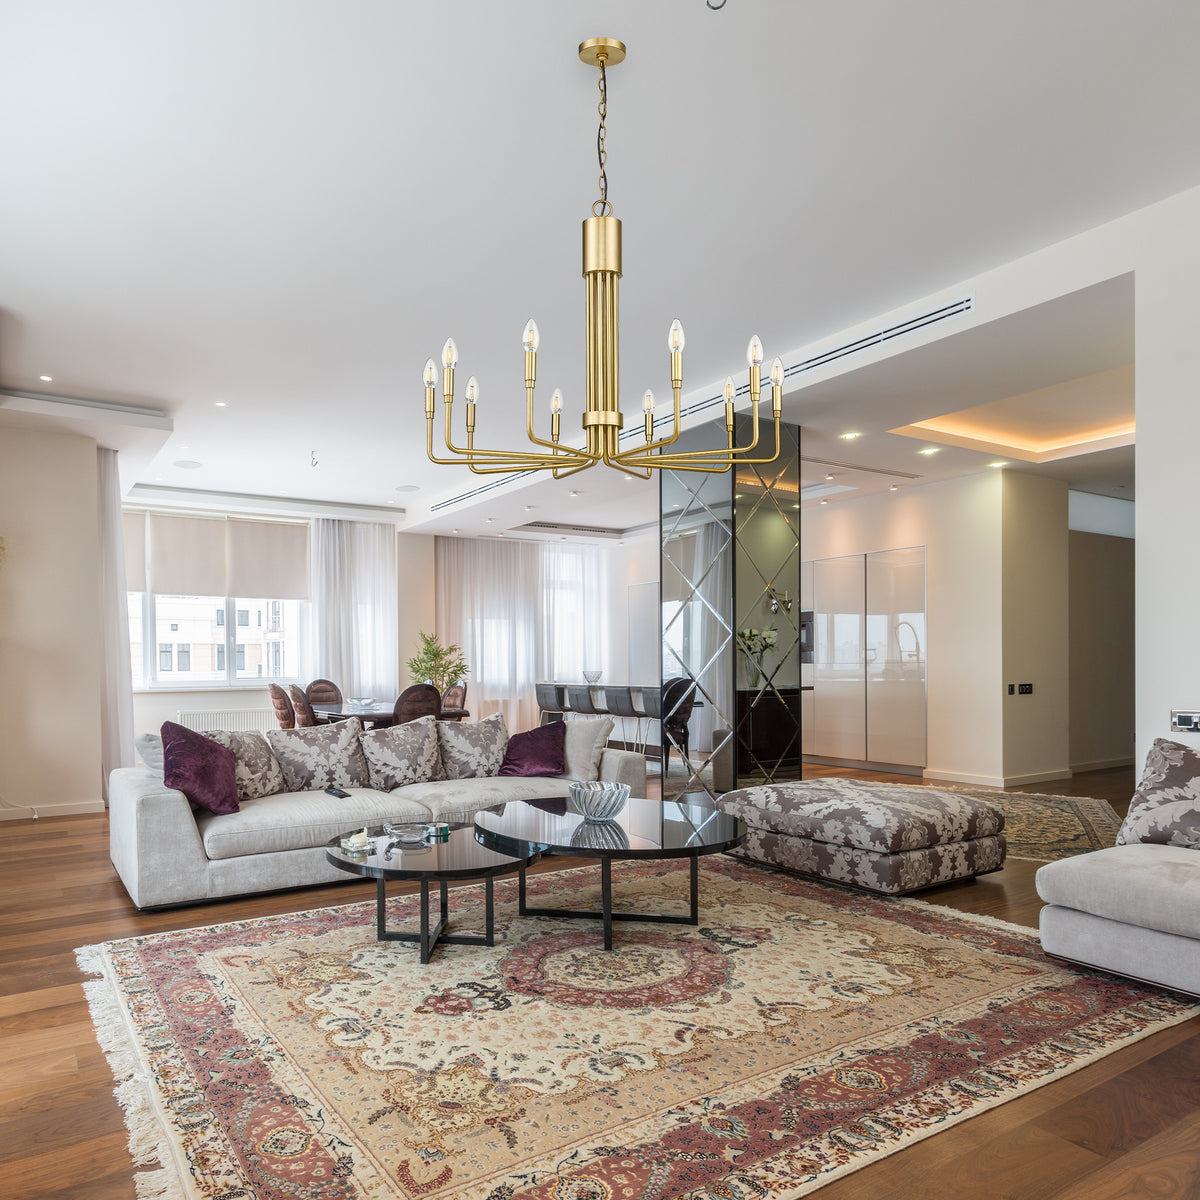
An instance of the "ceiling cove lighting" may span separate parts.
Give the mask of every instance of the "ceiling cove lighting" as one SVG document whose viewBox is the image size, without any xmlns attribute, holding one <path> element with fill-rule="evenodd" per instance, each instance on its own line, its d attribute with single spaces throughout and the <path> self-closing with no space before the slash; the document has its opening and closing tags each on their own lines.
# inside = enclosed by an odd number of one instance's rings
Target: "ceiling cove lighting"
<svg viewBox="0 0 1200 1200">
<path fill-rule="evenodd" d="M 1002 468 L 1010 464 L 1006 461 L 995 461 L 988 464 L 990 468 Z"/>
<path fill-rule="evenodd" d="M 613 38 L 591 38 L 578 46 L 579 59 L 599 69 L 599 129 L 597 139 L 600 194 L 583 226 L 583 272 L 586 283 L 586 397 L 582 416 L 583 448 L 560 443 L 563 396 L 556 388 L 550 401 L 550 439 L 535 435 L 533 397 L 540 335 L 535 321 L 529 320 L 523 334 L 527 404 L 527 436 L 533 448 L 522 451 L 482 450 L 473 445 L 479 384 L 473 375 L 466 384 L 465 447 L 453 444 L 451 417 L 458 352 L 453 338 L 447 339 L 442 352 L 442 385 L 445 420 L 445 446 L 451 457 L 437 457 L 434 450 L 437 370 L 431 357 L 423 370 L 428 457 L 437 464 L 466 464 L 477 474 L 548 470 L 558 479 L 601 463 L 647 479 L 654 468 L 719 473 L 739 463 L 769 463 L 779 458 L 783 363 L 777 356 L 769 368 L 775 446 L 758 458 L 749 457 L 758 447 L 763 347 L 757 335 L 751 338 L 747 352 L 752 423 L 749 442 L 736 447 L 734 435 L 735 382 L 728 376 L 724 386 L 726 446 L 709 450 L 666 452 L 681 434 L 682 357 L 686 339 L 680 321 L 672 321 L 668 336 L 674 424 L 670 435 L 654 440 L 655 396 L 648 388 L 642 396 L 644 445 L 621 450 L 618 440 L 625 420 L 619 406 L 618 283 L 622 273 L 620 221 L 614 217 L 607 196 L 605 135 L 607 108 L 606 68 L 623 62 L 627 47 Z"/>
<path fill-rule="evenodd" d="M 840 439 L 843 440 L 852 441 L 857 439 L 862 436 L 861 432 L 851 431 L 839 435 Z"/>
<path fill-rule="evenodd" d="M 919 454 L 927 456 L 933 455 L 939 452 L 940 448 L 936 447 L 927 447 L 918 451 Z"/>
</svg>

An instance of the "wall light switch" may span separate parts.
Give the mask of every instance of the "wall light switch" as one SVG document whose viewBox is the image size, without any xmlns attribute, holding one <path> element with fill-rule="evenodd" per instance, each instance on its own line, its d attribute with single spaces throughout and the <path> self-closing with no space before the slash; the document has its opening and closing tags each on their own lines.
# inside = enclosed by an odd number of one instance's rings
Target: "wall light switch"
<svg viewBox="0 0 1200 1200">
<path fill-rule="evenodd" d="M 1193 732 L 1200 732 L 1200 710 L 1171 710 L 1171 727 L 1172 731 Z"/>
<path fill-rule="evenodd" d="M 1028 695 L 1033 693 L 1033 687 L 1032 683 L 1022 683 L 1018 685 L 1018 694 L 1023 695 Z"/>
<path fill-rule="evenodd" d="M 1009 695 L 1014 695 L 1016 690 L 1016 685 L 1011 683 L 1007 685 L 1007 691 Z"/>
</svg>

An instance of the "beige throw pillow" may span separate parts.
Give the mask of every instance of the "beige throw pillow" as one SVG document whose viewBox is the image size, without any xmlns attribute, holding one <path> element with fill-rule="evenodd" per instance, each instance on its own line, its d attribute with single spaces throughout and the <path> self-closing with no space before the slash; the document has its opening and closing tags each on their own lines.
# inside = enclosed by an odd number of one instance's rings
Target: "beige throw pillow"
<svg viewBox="0 0 1200 1200">
<path fill-rule="evenodd" d="M 564 745 L 565 776 L 579 781 L 594 781 L 598 779 L 600 761 L 608 738 L 614 726 L 613 720 L 609 717 L 569 719 L 565 722 L 566 730 Z"/>
<path fill-rule="evenodd" d="M 266 737 L 278 760 L 288 791 L 318 790 L 331 786 L 343 787 L 369 787 L 369 774 L 366 760 L 359 742 L 362 726 L 358 719 L 353 717 L 333 724 L 287 730 L 279 729 L 267 731 Z"/>
<path fill-rule="evenodd" d="M 359 740 L 367 761 L 371 787 L 383 791 L 390 791 L 397 787 L 445 778 L 441 762 L 436 718 L 430 715 L 403 724 L 362 732 Z"/>
</svg>

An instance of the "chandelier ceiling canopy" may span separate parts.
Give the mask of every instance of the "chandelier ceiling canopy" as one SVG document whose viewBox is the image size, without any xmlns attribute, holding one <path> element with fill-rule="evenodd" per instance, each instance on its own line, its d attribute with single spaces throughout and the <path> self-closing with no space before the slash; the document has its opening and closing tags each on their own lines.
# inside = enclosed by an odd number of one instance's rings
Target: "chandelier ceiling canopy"
<svg viewBox="0 0 1200 1200">
<path fill-rule="evenodd" d="M 523 332 L 527 402 L 527 436 L 532 448 L 520 451 L 479 449 L 474 443 L 479 384 L 473 375 L 466 384 L 465 446 L 453 442 L 454 375 L 459 353 L 452 337 L 447 339 L 442 351 L 442 386 L 447 458 L 434 453 L 437 370 L 431 357 L 423 370 L 428 457 L 437 464 L 465 464 L 480 474 L 549 470 L 557 479 L 602 463 L 649 479 L 654 468 L 721 473 L 740 463 L 770 463 L 779 456 L 783 369 L 782 359 L 775 357 L 769 370 L 774 438 L 773 451 L 765 446 L 757 458 L 763 348 L 758 336 L 751 337 L 746 354 L 750 369 L 751 431 L 746 445 L 734 445 L 734 380 L 728 375 L 724 385 L 726 445 L 703 451 L 669 451 L 681 432 L 682 357 L 686 339 L 679 319 L 674 319 L 667 334 L 674 415 L 670 434 L 655 440 L 655 398 L 650 388 L 642 396 L 644 443 L 622 449 L 619 442 L 624 421 L 619 402 L 618 282 L 621 276 L 621 223 L 613 214 L 607 195 L 606 159 L 607 68 L 624 61 L 625 44 L 611 38 L 592 38 L 579 45 L 580 60 L 599 69 L 599 127 L 597 137 L 600 194 L 583 226 L 583 272 L 586 294 L 586 388 L 582 446 L 561 443 L 562 390 L 555 389 L 550 400 L 550 438 L 538 437 L 534 427 L 534 398 L 539 330 L 531 318 Z"/>
</svg>

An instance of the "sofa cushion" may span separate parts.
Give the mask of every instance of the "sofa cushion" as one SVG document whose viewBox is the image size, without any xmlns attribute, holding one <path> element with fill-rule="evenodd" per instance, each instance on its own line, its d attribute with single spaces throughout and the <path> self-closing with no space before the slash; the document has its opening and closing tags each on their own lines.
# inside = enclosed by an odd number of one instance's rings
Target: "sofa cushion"
<svg viewBox="0 0 1200 1200">
<path fill-rule="evenodd" d="M 492 777 L 496 775 L 503 761 L 508 741 L 508 732 L 503 714 L 497 713 L 477 722 L 437 721 L 437 728 L 442 764 L 447 779 L 454 780 L 479 777 Z"/>
<path fill-rule="evenodd" d="M 749 826 L 826 843 L 884 852 L 896 852 L 996 835 L 1004 829 L 1004 811 L 997 806 L 963 794 L 927 788 L 834 778 L 766 785 L 726 792 L 717 802 L 717 808 L 743 819 Z"/>
<path fill-rule="evenodd" d="M 162 739 L 160 734 L 140 734 L 135 739 L 135 749 L 145 767 L 162 776 L 164 768 L 164 756 Z"/>
<path fill-rule="evenodd" d="M 1133 844 L 1107 848 L 1040 866 L 1035 878 L 1037 892 L 1044 902 L 1130 925 L 1200 940 L 1200 855 L 1187 847 L 1156 844 Z"/>
<path fill-rule="evenodd" d="M 572 719 L 565 721 L 564 750 L 564 774 L 572 779 L 582 781 L 596 781 L 599 776 L 599 765 L 608 738 L 614 726 L 612 717 Z"/>
<path fill-rule="evenodd" d="M 239 805 L 235 769 L 235 757 L 232 751 L 202 734 L 169 721 L 163 723 L 161 730 L 164 758 L 164 782 L 166 786 L 181 791 L 191 803 L 216 814 L 237 812 Z"/>
<path fill-rule="evenodd" d="M 255 799 L 285 790 L 284 778 L 279 762 L 263 734 L 253 731 L 217 731 L 206 731 L 205 735 L 233 752 L 235 756 L 235 774 L 239 801 Z"/>
<path fill-rule="evenodd" d="M 1147 756 L 1144 771 L 1116 840 L 1118 845 L 1137 843 L 1152 843 L 1181 846 L 1200 851 L 1200 756 L 1193 748 L 1162 738 L 1155 740 Z"/>
<path fill-rule="evenodd" d="M 429 810 L 440 821 L 471 820 L 475 813 L 497 805 L 520 800 L 533 799 L 548 800 L 563 799 L 567 796 L 570 780 L 564 777 L 475 777 L 458 780 L 412 785 L 394 794 L 417 802 Z"/>
<path fill-rule="evenodd" d="M 279 762 L 288 792 L 296 792 L 335 786 L 342 788 L 366 788 L 369 784 L 369 773 L 365 756 L 359 743 L 362 726 L 356 717 L 332 724 L 287 730 L 277 729 L 268 731 L 266 737 Z"/>
<path fill-rule="evenodd" d="M 562 775 L 565 769 L 564 744 L 566 721 L 554 721 L 525 732 L 515 734 L 509 739 L 503 762 L 498 772 L 498 776 L 525 777 L 552 776 Z"/>
<path fill-rule="evenodd" d="M 430 811 L 421 804 L 406 797 L 404 792 L 384 793 L 369 789 L 349 787 L 350 796 L 344 799 L 331 797 L 322 790 L 281 793 L 247 802 L 238 812 L 224 816 L 198 813 L 196 821 L 208 859 L 226 859 L 324 846 L 332 839 L 367 825 L 380 825 L 387 821 L 427 821 L 431 819 Z"/>
<path fill-rule="evenodd" d="M 371 788 L 388 792 L 396 787 L 443 778 L 436 718 L 431 715 L 402 724 L 362 732 L 359 741 L 367 761 Z"/>
</svg>

